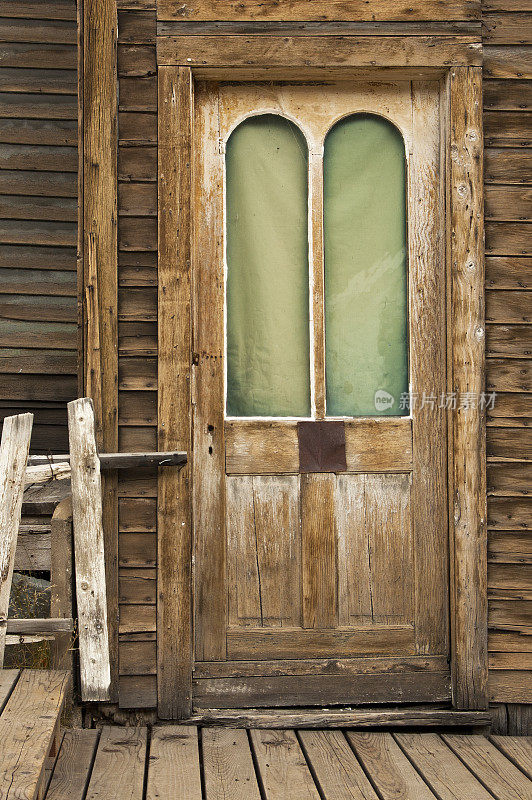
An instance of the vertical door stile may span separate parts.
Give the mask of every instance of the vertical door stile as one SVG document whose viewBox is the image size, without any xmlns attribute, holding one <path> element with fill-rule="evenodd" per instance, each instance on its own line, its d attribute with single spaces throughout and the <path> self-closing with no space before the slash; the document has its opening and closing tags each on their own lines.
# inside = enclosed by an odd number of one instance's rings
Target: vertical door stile
<svg viewBox="0 0 532 800">
<path fill-rule="evenodd" d="M 194 268 L 195 301 L 194 318 L 195 342 L 195 408 L 193 446 L 194 458 L 194 520 L 196 565 L 195 588 L 196 657 L 200 660 L 226 660 L 226 607 L 225 462 L 224 427 L 224 355 L 223 182 L 223 156 L 220 152 L 219 99 L 217 84 L 207 87 L 197 86 L 202 99 L 197 104 L 195 141 L 202 144 L 196 149 L 194 205 L 196 214 Z"/>
<path fill-rule="evenodd" d="M 417 649 L 419 654 L 446 653 L 448 645 L 448 582 L 447 508 L 445 484 L 446 468 L 446 423 L 445 410 L 439 407 L 446 388 L 445 335 L 445 270 L 440 266 L 445 263 L 440 161 L 439 97 L 437 83 L 412 83 L 413 150 L 409 171 L 409 232 L 411 364 L 413 409 L 413 461 L 411 505 L 412 509 L 414 557 L 416 561 L 415 605 L 414 610 Z"/>
<path fill-rule="evenodd" d="M 325 347 L 324 271 L 323 226 L 323 147 L 311 141 L 309 157 L 309 198 L 310 208 L 309 231 L 310 284 L 311 288 L 310 308 L 311 322 L 311 377 L 313 418 L 324 419 L 326 414 Z"/>
</svg>

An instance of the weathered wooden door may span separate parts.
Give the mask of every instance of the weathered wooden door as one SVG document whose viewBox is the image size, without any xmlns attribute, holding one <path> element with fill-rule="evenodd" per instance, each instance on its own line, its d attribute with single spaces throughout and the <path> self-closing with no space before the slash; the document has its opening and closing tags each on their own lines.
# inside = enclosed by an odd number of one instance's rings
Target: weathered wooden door
<svg viewBox="0 0 532 800">
<path fill-rule="evenodd" d="M 194 693 L 196 706 L 227 707 L 441 701 L 450 697 L 448 654 L 448 557 L 446 473 L 445 263 L 444 192 L 438 82 L 292 84 L 196 83 L 194 108 L 193 251 L 193 455 L 195 650 Z M 403 255 L 389 252 L 351 277 L 348 270 L 389 235 L 404 236 Z M 274 299 L 259 307 L 268 279 L 274 284 Z M 285 233 L 270 230 L 274 219 L 287 221 Z M 368 224 L 369 205 L 385 216 Z M 367 244 L 367 224 L 381 230 Z M 357 190 L 358 173 L 367 175 L 365 190 Z M 287 142 L 283 171 L 277 160 Z M 251 272 L 262 288 L 246 283 Z M 283 236 L 298 241 L 284 249 Z M 404 153 L 391 167 L 394 151 Z M 296 211 L 302 201 L 309 214 Z M 258 263 L 266 273 L 256 278 Z M 248 197 L 245 182 L 252 171 Z"/>
</svg>

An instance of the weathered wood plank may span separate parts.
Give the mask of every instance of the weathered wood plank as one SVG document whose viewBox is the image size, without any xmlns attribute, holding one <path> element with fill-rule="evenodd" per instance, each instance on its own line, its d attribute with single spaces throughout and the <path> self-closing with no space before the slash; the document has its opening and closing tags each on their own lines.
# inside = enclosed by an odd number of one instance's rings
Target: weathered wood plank
<svg viewBox="0 0 532 800">
<path fill-rule="evenodd" d="M 532 740 L 528 737 L 500 736 L 492 736 L 491 741 L 514 763 L 532 780 Z"/>
<path fill-rule="evenodd" d="M 302 610 L 302 623 L 304 628 L 335 628 L 337 624 L 338 609 L 337 586 L 337 551 L 334 498 L 335 475 L 326 474 L 301 474 L 300 493 L 300 501 L 302 510 L 301 529 Z"/>
<path fill-rule="evenodd" d="M 488 492 L 492 495 L 524 495 L 528 493 L 532 480 L 532 465 L 528 464 L 500 464 L 490 463 L 488 466 Z"/>
<path fill-rule="evenodd" d="M 102 518 L 102 495 L 99 460 L 97 456 L 92 401 L 84 398 L 68 403 L 69 432 L 75 552 L 76 556 L 76 583 L 79 626 L 80 658 L 82 697 L 86 701 L 109 700 L 110 675 L 104 545 Z"/>
<path fill-rule="evenodd" d="M 159 207 L 158 368 L 158 447 L 162 450 L 174 449 L 187 451 L 191 450 L 190 389 L 191 349 L 191 284 L 190 271 L 191 215 L 190 209 L 191 177 L 192 88 L 190 68 L 159 70 Z M 162 718 L 187 718 L 191 708 L 192 638 L 192 608 L 190 467 L 186 466 L 181 470 L 172 468 L 159 471 L 158 487 L 158 712 Z"/>
<path fill-rule="evenodd" d="M 485 45 L 483 48 L 484 59 L 483 68 L 484 75 L 489 78 L 503 78 L 507 79 L 532 78 L 532 57 L 529 47 L 511 46 L 503 46 Z"/>
<path fill-rule="evenodd" d="M 479 69 L 451 69 L 450 78 L 451 118 L 451 148 L 456 148 L 457 157 L 450 160 L 451 199 L 452 329 L 452 389 L 458 393 L 484 391 L 484 287 L 482 167 L 481 75 Z M 453 697 L 457 708 L 484 708 L 486 703 L 487 659 L 486 624 L 486 509 L 485 430 L 481 409 L 457 411 L 454 415 L 450 443 L 451 490 L 454 501 L 454 525 L 451 556 L 454 578 L 451 591 L 452 646 L 454 685 Z"/>
<path fill-rule="evenodd" d="M 0 668 L 3 663 L 5 638 L 12 578 L 24 488 L 24 477 L 29 449 L 33 419 L 33 415 L 29 413 L 5 418 L 3 422 L 2 435 L 0 446 Z"/>
<path fill-rule="evenodd" d="M 0 91 L 17 92 L 36 92 L 50 94 L 76 95 L 76 71 L 60 69 L 54 70 L 4 68 L 0 74 Z"/>
<path fill-rule="evenodd" d="M 435 796 L 429 789 L 397 744 L 391 734 L 382 732 L 371 732 L 365 733 L 348 731 L 346 735 L 355 752 L 365 769 L 369 773 L 383 800 L 407 800 L 411 798 L 418 800 L 434 800 Z"/>
<path fill-rule="evenodd" d="M 207 662 L 195 662 L 194 679 L 233 677 L 254 677 L 328 675 L 347 676 L 363 674 L 378 674 L 413 672 L 445 672 L 447 662 L 444 656 L 427 657 L 417 656 L 403 657 L 368 657 L 354 658 L 314 659 L 274 660 Z"/>
<path fill-rule="evenodd" d="M 488 110 L 513 111 L 523 111 L 532 109 L 532 88 L 530 81 L 522 80 L 488 80 L 484 82 L 483 89 L 484 108 Z"/>
<path fill-rule="evenodd" d="M 443 6 L 436 0 L 425 2 L 418 0 L 407 3 L 396 0 L 383 0 L 376 6 L 368 0 L 358 0 L 347 5 L 340 0 L 323 0 L 311 3 L 300 0 L 281 6 L 273 0 L 249 0 L 245 4 L 232 0 L 217 2 L 210 0 L 188 0 L 184 4 L 175 0 L 158 0 L 158 18 L 162 20 L 191 20 L 198 21 L 221 20 L 239 21 L 268 20 L 295 21 L 314 20 L 318 21 L 337 20 L 364 20 L 371 19 L 376 22 L 391 21 L 411 21 L 456 20 L 479 19 L 480 3 L 461 0 L 452 0 Z"/>
<path fill-rule="evenodd" d="M 5 800 L 16 800 L 20 798 L 37 798 L 39 791 L 43 789 L 43 781 L 46 758 L 56 735 L 57 723 L 62 710 L 70 678 L 68 672 L 60 672 L 24 669 L 0 717 L 0 741 L 2 741 L 2 766 L 0 770 L 0 796 Z"/>
<path fill-rule="evenodd" d="M 194 527 L 196 531 L 195 558 L 196 569 L 195 588 L 195 639 L 196 657 L 200 659 L 224 660 L 226 656 L 226 536 L 219 533 L 224 529 L 225 505 L 224 388 L 224 334 L 223 315 L 212 311 L 223 308 L 224 288 L 222 276 L 222 190 L 219 171 L 219 154 L 216 136 L 219 136 L 219 101 L 217 89 L 207 87 L 198 100 L 194 122 L 195 137 L 204 144 L 201 148 L 196 148 L 195 173 L 199 178 L 195 182 L 192 201 L 197 222 L 194 246 L 195 250 L 193 283 L 195 290 L 193 310 L 194 348 L 197 354 L 193 370 L 193 383 L 195 395 L 194 454 Z"/>
<path fill-rule="evenodd" d="M 372 708 L 352 710 L 334 709 L 288 710 L 284 709 L 264 710 L 252 710 L 239 709 L 227 710 L 209 709 L 196 714 L 191 718 L 190 723 L 206 725 L 223 725 L 236 728 L 286 729 L 291 728 L 373 728 L 378 725 L 389 727 L 455 727 L 485 725 L 491 724 L 491 714 L 486 712 L 453 711 L 448 709 L 406 706 L 398 710 Z"/>
<path fill-rule="evenodd" d="M 228 474 L 297 474 L 299 470 L 299 457 L 297 423 L 292 422 L 246 421 L 228 421 L 225 426 L 226 470 Z M 361 420 L 354 423 L 346 421 L 345 426 L 347 472 L 409 472 L 412 467 L 412 424 L 409 418 Z"/>
<path fill-rule="evenodd" d="M 5 43 L 0 49 L 0 66 L 5 67 L 30 68 L 45 68 L 77 69 L 77 49 L 75 45 L 56 44 L 53 40 L 42 43 Z M 73 105 L 73 111 L 75 119 L 75 109 Z"/>
<path fill-rule="evenodd" d="M 168 797 L 174 800 L 201 800 L 202 796 L 201 786 L 197 728 L 186 726 L 166 726 L 153 728 L 151 740 L 146 796 L 146 800 L 163 800 Z"/>
<path fill-rule="evenodd" d="M 489 678 L 489 697 L 491 702 L 504 702 L 512 704 L 518 704 L 523 703 L 528 704 L 532 703 L 532 672 L 524 670 L 518 670 L 496 670 L 491 672 Z"/>
<path fill-rule="evenodd" d="M 486 111 L 483 116 L 486 147 L 529 147 L 532 143 L 532 123 L 530 116 L 527 112 L 506 112 L 502 113 L 497 111 L 493 112 Z"/>
<path fill-rule="evenodd" d="M 532 498 L 513 498 L 491 497 L 488 504 L 488 524 L 490 528 L 495 528 L 507 530 L 517 530 L 529 527 L 532 522 Z"/>
<path fill-rule="evenodd" d="M 100 357 L 106 368 L 101 371 L 101 397 L 102 419 L 97 421 L 102 430 L 101 448 L 111 453 L 118 451 L 118 388 L 116 378 L 118 370 L 117 257 L 117 70 L 116 59 L 117 13 L 115 0 L 85 0 L 83 10 L 83 36 L 82 59 L 83 81 L 82 103 L 83 121 L 80 144 L 83 154 L 83 218 L 82 251 L 84 282 L 88 283 L 88 264 L 89 242 L 93 242 L 94 264 L 97 274 L 99 320 Z M 111 474 L 105 477 L 103 487 L 103 518 L 106 574 L 108 638 L 111 667 L 110 700 L 117 701 L 118 638 L 117 630 L 118 560 L 117 477 Z M 85 374 L 93 361 L 94 354 L 86 353 Z"/>
<path fill-rule="evenodd" d="M 488 428 L 487 433 L 487 456 L 490 461 L 501 459 L 502 460 L 527 461 L 532 460 L 532 436 L 530 431 L 518 429 L 517 430 L 497 428 Z"/>
<path fill-rule="evenodd" d="M 299 497 L 299 480 L 294 476 L 239 476 L 227 478 L 226 487 L 227 495 L 226 506 L 228 592 L 228 619 L 230 625 L 278 627 L 285 625 L 299 626 L 301 619 L 301 567 L 300 563 L 301 541 Z"/>
<path fill-rule="evenodd" d="M 227 728 L 213 727 L 202 730 L 202 752 L 205 781 L 206 796 L 210 798 L 231 798 L 231 800 L 257 800 L 261 797 L 258 786 L 247 734 L 244 730 L 237 731 Z"/>
<path fill-rule="evenodd" d="M 400 733 L 393 735 L 396 741 L 438 797 L 448 800 L 490 800 L 492 796 L 445 744 L 437 734 L 431 733 L 421 734 Z"/>
<path fill-rule="evenodd" d="M 75 21 L 76 17 L 75 8 L 75 3 L 71 0 L 51 0 L 47 3 L 42 0 L 4 0 L 2 7 L 2 12 L 5 17 L 17 17 L 35 19 L 59 19 Z"/>
<path fill-rule="evenodd" d="M 149 44 L 154 44 L 156 36 L 156 15 L 149 11 L 143 12 L 129 10 L 119 11 L 118 18 L 118 39 L 119 43 Z"/>
<path fill-rule="evenodd" d="M 156 74 L 156 49 L 154 45 L 120 44 L 118 48 L 118 72 L 120 77 L 131 76 L 147 76 Z"/>
<path fill-rule="evenodd" d="M 486 219 L 497 221 L 514 221 L 525 220 L 532 215 L 532 190 L 525 186 L 520 185 L 518 186 L 487 186 L 485 192 L 485 211 Z M 521 259 L 522 262 L 526 259 Z"/>
<path fill-rule="evenodd" d="M 312 731 L 308 730 L 299 732 L 299 739 L 307 760 L 312 766 L 313 774 L 326 798 L 333 797 L 337 800 L 378 800 L 378 797 L 342 733 L 338 731 Z"/>
<path fill-rule="evenodd" d="M 306 764 L 294 731 L 289 730 L 281 731 L 251 730 L 251 739 L 264 793 L 266 800 L 318 800 L 319 796 L 310 772 Z"/>
<path fill-rule="evenodd" d="M 0 715 L 6 703 L 13 690 L 16 683 L 20 675 L 20 670 L 16 669 L 0 669 Z"/>
<path fill-rule="evenodd" d="M 381 67 L 440 67 L 444 64 L 453 65 L 478 65 L 481 61 L 481 47 L 476 39 L 468 36 L 404 37 L 320 36 L 305 36 L 279 37 L 264 35 L 190 36 L 182 35 L 177 37 L 165 36 L 158 37 L 157 48 L 159 64 L 164 65 L 176 65 L 229 67 L 305 67 L 309 66 L 329 68 L 336 66 L 347 67 L 369 67 L 378 62 Z"/>
<path fill-rule="evenodd" d="M 146 146 L 135 146 L 133 147 L 120 147 L 118 155 L 118 176 L 120 180 L 156 181 L 157 177 L 157 148 Z"/>
<path fill-rule="evenodd" d="M 526 45 L 532 43 L 532 37 L 530 33 L 530 14 L 520 13 L 484 13 L 482 14 L 483 32 L 483 40 L 494 45 Z"/>
<path fill-rule="evenodd" d="M 486 288 L 507 289 L 521 289 L 532 288 L 532 258 L 515 256 L 509 257 L 499 257 L 493 256 L 486 259 Z M 486 199 L 488 202 L 488 196 L 486 193 Z M 487 302 L 490 303 L 489 296 Z"/>
<path fill-rule="evenodd" d="M 99 739 L 99 731 L 93 730 L 74 729 L 65 731 L 60 750 L 46 796 L 46 800 L 84 800 L 89 779 L 94 755 Z"/>
<path fill-rule="evenodd" d="M 147 742 L 147 732 L 145 728 L 132 728 L 109 727 L 103 727 L 87 793 L 86 800 L 100 800 L 111 797 L 119 797 L 123 800 L 142 800 L 143 792 L 146 750 Z"/>
<path fill-rule="evenodd" d="M 527 800 L 532 789 L 530 782 L 517 767 L 510 763 L 500 751 L 483 736 L 459 735 L 443 734 L 442 738 L 459 758 L 495 797 L 510 800 Z"/>
<path fill-rule="evenodd" d="M 71 20 L 55 19 L 29 19 L 10 17 L 0 17 L 0 42 L 16 42 L 47 43 L 54 42 L 60 44 L 76 44 L 76 27 Z"/>
<path fill-rule="evenodd" d="M 229 629 L 227 633 L 227 655 L 229 659 L 242 660 L 263 659 L 266 652 L 269 659 L 289 659 L 301 657 L 322 658 L 337 656 L 344 656 L 401 653 L 405 655 L 413 655 L 415 651 L 413 627 L 407 626 L 381 626 L 328 630 L 292 628 L 257 628 Z"/>
<path fill-rule="evenodd" d="M 72 575 L 74 567 L 73 558 L 72 503 L 71 497 L 67 497 L 56 506 L 51 521 L 51 539 L 54 544 L 50 560 L 51 600 L 50 612 L 52 617 L 59 618 L 71 618 L 73 614 L 72 598 L 73 594 Z M 54 667 L 63 668 L 73 670 L 74 666 L 70 635 L 57 635 L 54 640 L 53 649 Z"/>
<path fill-rule="evenodd" d="M 155 709 L 157 705 L 157 679 L 155 675 L 140 675 L 138 676 L 121 676 L 119 680 L 119 694 L 120 700 L 119 707 L 129 709 Z"/>
<path fill-rule="evenodd" d="M 231 708 L 235 706 L 257 708 L 311 706 L 350 704 L 382 703 L 447 701 L 451 698 L 449 670 L 440 673 L 419 673 L 346 675 L 340 676 L 322 674 L 318 675 L 240 678 L 201 679 L 193 681 L 195 708 Z"/>
<path fill-rule="evenodd" d="M 486 320 L 490 322 L 513 324 L 532 321 L 532 313 L 530 313 L 530 292 L 522 291 L 517 292 L 511 291 L 498 290 L 486 292 Z M 524 355 L 528 355 L 525 351 Z"/>
</svg>

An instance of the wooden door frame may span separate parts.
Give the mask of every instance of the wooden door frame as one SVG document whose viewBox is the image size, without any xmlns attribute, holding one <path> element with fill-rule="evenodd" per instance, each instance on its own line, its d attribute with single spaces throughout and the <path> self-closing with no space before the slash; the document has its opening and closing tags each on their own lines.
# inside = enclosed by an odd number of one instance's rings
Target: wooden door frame
<svg viewBox="0 0 532 800">
<path fill-rule="evenodd" d="M 448 392 L 480 394 L 484 389 L 484 245 L 483 196 L 482 71 L 464 44 L 451 49 L 453 65 L 436 67 L 434 49 L 418 41 L 415 63 L 396 63 L 403 51 L 396 38 L 393 56 L 380 62 L 386 69 L 370 67 L 363 51 L 359 62 L 337 69 L 293 63 L 294 55 L 285 49 L 291 64 L 265 63 L 259 68 L 245 66 L 248 53 L 235 54 L 234 43 L 229 46 L 231 66 L 219 62 L 223 48 L 202 51 L 199 35 L 192 50 L 186 37 L 167 37 L 159 51 L 158 83 L 159 87 L 159 447 L 190 448 L 190 375 L 192 364 L 190 341 L 190 217 L 191 111 L 194 78 L 245 80 L 278 77 L 289 79 L 338 76 L 382 79 L 383 75 L 416 79 L 425 76 L 441 80 L 441 115 L 445 129 L 443 161 L 446 166 L 447 377 Z M 487 566 L 485 420 L 478 402 L 475 407 L 448 412 L 451 666 L 454 708 L 473 710 L 487 707 Z M 157 634 L 159 715 L 186 718 L 191 712 L 193 654 L 192 635 L 191 524 L 188 477 L 185 486 L 168 469 L 159 475 L 158 530 L 158 617 Z"/>
</svg>

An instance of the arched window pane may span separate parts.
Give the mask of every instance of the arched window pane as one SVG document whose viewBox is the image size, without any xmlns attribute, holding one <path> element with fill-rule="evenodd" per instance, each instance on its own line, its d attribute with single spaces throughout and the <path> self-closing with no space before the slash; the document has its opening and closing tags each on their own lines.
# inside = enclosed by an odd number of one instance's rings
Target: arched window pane
<svg viewBox="0 0 532 800">
<path fill-rule="evenodd" d="M 357 114 L 346 118 L 335 125 L 326 138 L 324 156 L 324 227 L 327 411 L 329 416 L 403 415 L 409 412 L 401 408 L 401 394 L 408 391 L 406 182 L 405 152 L 402 136 L 388 121 L 375 115 Z"/>
<path fill-rule="evenodd" d="M 227 273 L 227 414 L 237 416 L 309 416 L 310 408 L 308 241 L 308 152 L 305 137 L 295 125 L 281 116 L 262 115 L 247 119 L 235 129 L 228 141 L 226 151 L 226 243 Z"/>
</svg>

